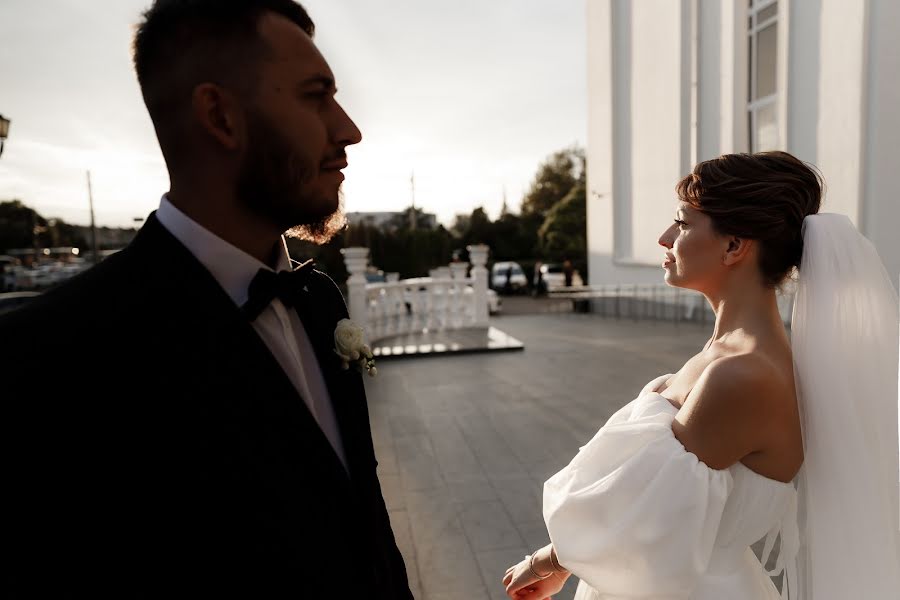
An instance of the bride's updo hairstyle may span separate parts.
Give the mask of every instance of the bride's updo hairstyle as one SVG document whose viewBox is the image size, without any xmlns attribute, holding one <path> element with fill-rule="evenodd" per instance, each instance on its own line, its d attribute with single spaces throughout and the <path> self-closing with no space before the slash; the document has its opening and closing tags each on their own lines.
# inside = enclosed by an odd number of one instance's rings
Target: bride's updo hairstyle
<svg viewBox="0 0 900 600">
<path fill-rule="evenodd" d="M 675 187 L 680 199 L 711 218 L 715 230 L 720 234 L 759 240 L 759 267 L 766 285 L 777 288 L 792 272 L 794 267 L 799 268 L 803 251 L 802 226 L 804 218 L 819 211 L 824 183 L 818 171 L 787 152 L 773 151 L 753 154 L 730 154 L 698 163 L 690 174 L 683 178 Z"/>
</svg>

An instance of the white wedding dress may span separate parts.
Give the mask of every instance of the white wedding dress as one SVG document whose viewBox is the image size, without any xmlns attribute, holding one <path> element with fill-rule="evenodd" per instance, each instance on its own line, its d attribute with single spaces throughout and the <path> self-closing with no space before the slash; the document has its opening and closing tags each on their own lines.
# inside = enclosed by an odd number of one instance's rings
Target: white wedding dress
<svg viewBox="0 0 900 600">
<path fill-rule="evenodd" d="M 581 579 L 576 600 L 675 599 L 708 600 L 760 600 L 781 598 L 770 576 L 786 571 L 787 589 L 796 585 L 795 559 L 799 543 L 797 520 L 797 494 L 794 485 L 761 476 L 739 462 L 726 470 L 710 469 L 676 439 L 670 427 L 678 409 L 656 391 L 670 375 L 664 375 L 650 382 L 634 400 L 615 413 L 565 468 L 548 480 L 544 487 L 544 518 L 560 562 Z M 776 566 L 769 573 L 763 568 L 779 534 L 781 539 Z M 766 537 L 762 565 L 749 546 Z"/>
</svg>

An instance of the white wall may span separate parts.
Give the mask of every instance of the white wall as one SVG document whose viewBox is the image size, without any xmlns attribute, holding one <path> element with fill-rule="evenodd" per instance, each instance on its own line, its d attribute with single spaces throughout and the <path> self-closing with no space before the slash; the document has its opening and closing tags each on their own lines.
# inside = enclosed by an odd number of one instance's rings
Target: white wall
<svg viewBox="0 0 900 600">
<path fill-rule="evenodd" d="M 650 264 L 660 261 L 664 254 L 657 242 L 658 237 L 669 225 L 675 210 L 674 185 L 683 175 L 690 158 L 682 155 L 690 149 L 683 147 L 683 133 L 686 138 L 690 124 L 682 115 L 684 104 L 690 101 L 689 86 L 682 65 L 682 25 L 681 3 L 667 0 L 645 0 L 631 4 L 632 20 L 630 79 L 631 85 L 631 172 L 621 172 L 621 176 L 631 179 L 631 198 L 623 198 L 623 207 L 629 204 L 632 215 L 632 259 Z"/>
<path fill-rule="evenodd" d="M 900 3 L 895 0 L 872 0 L 868 17 L 869 62 L 866 72 L 867 81 L 865 109 L 866 117 L 863 174 L 863 193 L 862 228 L 878 249 L 895 285 L 900 275 L 900 114 L 900 39 L 897 34 L 900 23 Z"/>
<path fill-rule="evenodd" d="M 588 0 L 587 5 L 588 47 L 588 236 L 590 281 L 595 284 L 660 282 L 662 250 L 655 242 L 672 217 L 675 183 L 697 162 L 725 153 L 747 151 L 746 98 L 747 65 L 746 0 Z M 896 283 L 900 268 L 900 104 L 900 40 L 895 29 L 900 21 L 900 3 L 893 0 L 781 0 L 779 20 L 780 137 L 785 149 L 820 167 L 827 183 L 824 211 L 846 213 L 877 247 Z M 691 36 L 697 30 L 696 53 L 692 53 Z M 692 73 L 696 73 L 696 87 L 692 87 Z"/>
<path fill-rule="evenodd" d="M 866 50 L 865 33 L 867 1 L 822 0 L 821 11 L 819 54 L 817 150 L 815 163 L 826 177 L 827 189 L 823 211 L 845 213 L 856 225 L 860 226 L 861 161 L 863 157 L 862 141 L 864 133 L 863 110 L 863 90 L 865 86 L 865 64 Z M 805 105 L 796 107 L 800 112 L 806 109 Z"/>
<path fill-rule="evenodd" d="M 664 253 L 656 241 L 673 216 L 675 201 L 674 186 L 689 163 L 690 141 L 690 64 L 684 50 L 690 40 L 685 35 L 684 7 L 689 1 L 649 0 L 637 3 L 626 0 L 592 0 L 588 3 L 588 86 L 590 102 L 588 120 L 588 232 L 590 280 L 595 283 L 620 280 L 648 282 L 661 282 L 661 261 Z"/>
</svg>

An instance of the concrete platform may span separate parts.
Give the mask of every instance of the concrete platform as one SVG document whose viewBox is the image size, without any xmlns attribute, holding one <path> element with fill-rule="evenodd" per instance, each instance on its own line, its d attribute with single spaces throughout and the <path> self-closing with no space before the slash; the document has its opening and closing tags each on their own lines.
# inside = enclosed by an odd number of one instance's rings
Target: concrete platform
<svg viewBox="0 0 900 600">
<path fill-rule="evenodd" d="M 648 381 L 663 373 L 672 372 L 703 347 L 713 328 L 710 324 L 618 321 L 588 314 L 543 314 L 494 317 L 493 324 L 524 344 L 524 351 L 477 354 L 447 354 L 433 361 L 402 358 L 380 363 L 378 377 L 366 380 L 379 474 L 398 543 L 403 553 L 417 600 L 506 599 L 501 582 L 505 569 L 548 541 L 541 513 L 542 483 L 567 463 L 615 410 L 631 400 Z M 573 578 L 556 598 L 571 599 L 577 582 Z"/>
<path fill-rule="evenodd" d="M 373 344 L 372 353 L 380 359 L 389 359 L 489 352 L 515 351 L 524 349 L 523 343 L 493 326 L 486 328 L 472 328 L 443 331 L 426 331 L 385 338 Z"/>
</svg>

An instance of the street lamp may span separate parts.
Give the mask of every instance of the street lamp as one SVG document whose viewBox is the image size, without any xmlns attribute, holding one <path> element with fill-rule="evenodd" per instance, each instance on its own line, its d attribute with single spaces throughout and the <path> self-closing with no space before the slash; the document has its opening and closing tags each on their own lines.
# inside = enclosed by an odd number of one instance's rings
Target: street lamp
<svg viewBox="0 0 900 600">
<path fill-rule="evenodd" d="M 3 147 L 5 140 L 8 135 L 9 126 L 11 121 L 7 119 L 0 115 L 0 155 L 2 155 Z"/>
</svg>

